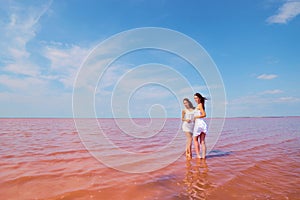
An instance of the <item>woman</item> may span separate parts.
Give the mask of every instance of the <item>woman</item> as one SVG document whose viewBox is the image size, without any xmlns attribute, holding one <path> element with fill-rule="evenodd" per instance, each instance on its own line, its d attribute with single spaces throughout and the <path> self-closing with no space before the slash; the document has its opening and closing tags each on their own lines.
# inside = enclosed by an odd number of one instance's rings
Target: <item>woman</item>
<svg viewBox="0 0 300 200">
<path fill-rule="evenodd" d="M 197 158 L 201 158 L 205 159 L 206 153 L 205 137 L 207 132 L 207 126 L 203 119 L 205 116 L 206 118 L 205 105 L 205 100 L 208 100 L 200 94 L 199 93 L 195 93 L 197 94 L 194 94 L 194 99 L 197 104 L 197 106 L 195 110 L 195 117 L 194 115 L 195 123 L 193 133 L 193 137 L 195 149 L 196 150 Z M 202 149 L 202 158 L 200 155 L 200 149 L 199 140 L 200 138 L 200 142 Z"/>
<path fill-rule="evenodd" d="M 192 136 L 194 128 L 194 114 L 195 108 L 191 102 L 188 98 L 185 98 L 183 101 L 185 108 L 182 112 L 182 119 L 183 123 L 182 126 L 182 130 L 185 132 L 187 140 L 186 141 L 186 157 L 187 159 L 191 159 L 192 157 L 192 153 L 191 149 L 192 143 Z"/>
</svg>

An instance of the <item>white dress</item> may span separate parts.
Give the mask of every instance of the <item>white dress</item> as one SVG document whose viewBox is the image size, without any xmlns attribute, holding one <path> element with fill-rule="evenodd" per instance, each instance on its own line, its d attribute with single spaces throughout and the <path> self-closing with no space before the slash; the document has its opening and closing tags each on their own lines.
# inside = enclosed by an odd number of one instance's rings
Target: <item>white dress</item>
<svg viewBox="0 0 300 200">
<path fill-rule="evenodd" d="M 195 110 L 194 109 L 190 111 L 191 110 L 185 109 L 185 119 L 188 119 L 192 121 L 189 123 L 185 121 L 184 121 L 182 125 L 182 129 L 184 132 L 188 132 L 193 133 L 194 127 L 194 114 Z"/>
<path fill-rule="evenodd" d="M 193 136 L 199 136 L 202 132 L 206 134 L 207 132 L 207 125 L 203 119 L 201 118 L 196 118 L 193 132 Z M 201 114 L 200 110 L 196 109 L 195 110 L 195 116 L 200 116 Z"/>
</svg>

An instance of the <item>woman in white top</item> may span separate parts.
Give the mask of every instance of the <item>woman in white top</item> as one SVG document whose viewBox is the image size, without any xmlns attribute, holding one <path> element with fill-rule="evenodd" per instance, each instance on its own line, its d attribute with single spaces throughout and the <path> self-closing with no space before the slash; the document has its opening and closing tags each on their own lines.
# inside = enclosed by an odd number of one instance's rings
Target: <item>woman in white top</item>
<svg viewBox="0 0 300 200">
<path fill-rule="evenodd" d="M 185 107 L 185 108 L 182 112 L 182 121 L 183 121 L 182 125 L 182 129 L 185 133 L 187 138 L 186 143 L 186 155 L 187 159 L 191 159 L 192 157 L 192 153 L 191 149 L 192 143 L 192 136 L 194 128 L 194 113 L 195 109 L 193 105 L 189 99 L 188 98 L 184 98 L 186 99 L 183 99 L 183 103 Z"/>
<path fill-rule="evenodd" d="M 202 119 L 206 117 L 205 106 L 205 100 L 208 100 L 200 94 L 199 93 L 195 93 L 197 94 L 194 94 L 194 99 L 197 104 L 195 111 L 194 120 L 195 118 L 195 124 L 194 128 L 193 133 L 194 144 L 197 156 L 197 158 L 201 158 L 205 159 L 206 155 L 206 148 L 205 141 L 205 137 L 207 133 L 207 126 L 204 120 Z M 202 149 L 202 158 L 200 155 L 200 149 L 199 140 L 200 138 L 200 142 Z"/>
</svg>

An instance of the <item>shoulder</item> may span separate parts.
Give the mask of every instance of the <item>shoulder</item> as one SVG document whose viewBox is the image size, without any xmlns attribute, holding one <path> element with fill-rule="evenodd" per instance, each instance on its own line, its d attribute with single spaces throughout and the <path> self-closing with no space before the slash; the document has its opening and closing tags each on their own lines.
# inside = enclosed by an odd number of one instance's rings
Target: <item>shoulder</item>
<svg viewBox="0 0 300 200">
<path fill-rule="evenodd" d="M 197 106 L 197 108 L 198 110 L 203 109 L 203 104 L 201 103 L 200 102 Z"/>
<path fill-rule="evenodd" d="M 182 113 L 185 113 L 187 111 L 183 110 L 182 109 Z"/>
</svg>

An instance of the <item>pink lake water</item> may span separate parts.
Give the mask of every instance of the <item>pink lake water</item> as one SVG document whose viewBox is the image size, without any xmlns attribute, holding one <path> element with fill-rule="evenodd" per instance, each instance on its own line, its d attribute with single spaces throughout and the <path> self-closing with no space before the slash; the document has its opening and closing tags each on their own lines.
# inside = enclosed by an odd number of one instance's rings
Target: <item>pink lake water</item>
<svg viewBox="0 0 300 200">
<path fill-rule="evenodd" d="M 171 164 L 161 169 L 146 173 L 127 173 L 110 168 L 93 157 L 86 149 L 82 143 L 75 127 L 73 119 L 0 119 L 0 199 L 41 199 L 45 200 L 56 199 L 119 199 L 216 199 L 300 199 L 300 117 L 286 117 L 284 118 L 230 118 L 226 119 L 223 131 L 217 143 L 205 160 L 193 159 L 189 161 L 185 159 L 184 154 Z M 172 132 L 180 126 L 180 119 L 168 119 L 162 131 L 150 139 L 144 138 L 133 139 L 132 136 L 125 135 L 116 126 L 113 119 L 99 120 L 110 133 L 108 137 L 116 144 L 124 149 L 139 152 L 151 152 L 168 143 Z M 114 158 L 113 146 L 105 146 L 102 153 Z M 150 166 L 154 160 L 146 159 L 142 164 Z M 142 163 L 135 162 L 128 162 L 129 166 L 136 167 Z M 144 123 L 148 119 L 137 119 L 138 123 Z M 174 156 L 170 153 L 160 157 Z M 185 142 L 183 137 L 182 144 L 184 149 Z M 146 134 L 148 130 L 141 130 Z"/>
</svg>

